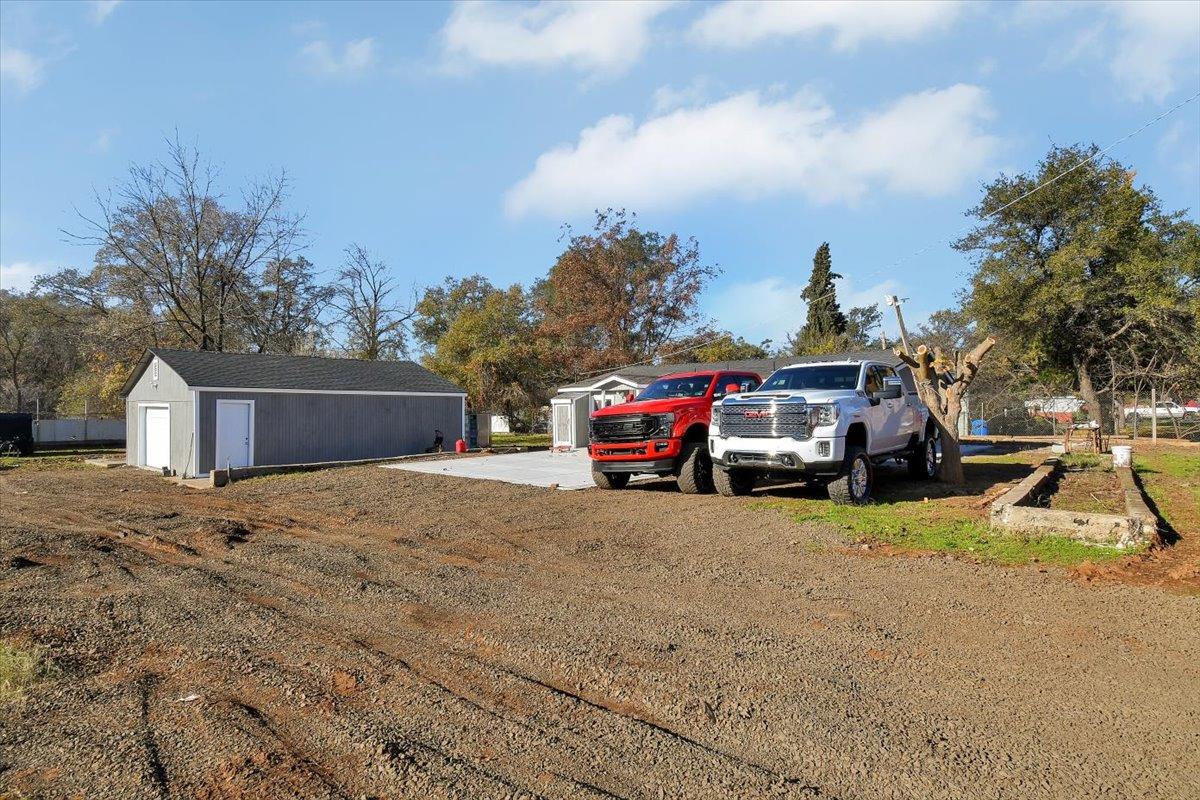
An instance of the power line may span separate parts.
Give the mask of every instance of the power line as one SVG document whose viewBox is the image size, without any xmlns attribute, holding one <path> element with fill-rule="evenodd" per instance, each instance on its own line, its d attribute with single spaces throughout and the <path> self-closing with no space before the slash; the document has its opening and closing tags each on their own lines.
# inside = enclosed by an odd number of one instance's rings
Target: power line
<svg viewBox="0 0 1200 800">
<path fill-rule="evenodd" d="M 1045 187 L 1049 186 L 1083 166 L 1103 156 L 1116 147 L 1141 133 L 1200 97 L 1199 91 L 1148 121 L 1135 130 L 1121 137 L 1067 169 L 1031 189 L 1019 197 L 981 217 L 981 221 L 996 215 L 1031 196 Z M 648 359 L 602 370 L 593 371 L 580 375 L 581 379 L 597 375 L 615 372 L 629 367 L 650 364 L 658 359 L 697 348 L 716 341 L 725 335 L 717 333 L 708 338 L 671 351 L 657 353 Z M 864 278 L 870 278 L 892 269 L 946 241 L 945 237 L 939 237 L 919 249 L 878 269 L 860 276 L 860 280 Z M 813 299 L 810 304 L 834 295 L 836 290 L 832 291 Z M 964 230 L 971 226 L 965 226 L 958 231 Z M 769 321 L 779 320 L 777 316 Z"/>
</svg>

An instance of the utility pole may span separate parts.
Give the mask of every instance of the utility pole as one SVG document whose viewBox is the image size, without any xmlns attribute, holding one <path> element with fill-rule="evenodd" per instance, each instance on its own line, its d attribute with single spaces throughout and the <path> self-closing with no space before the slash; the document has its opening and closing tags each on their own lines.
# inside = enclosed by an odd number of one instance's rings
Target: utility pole
<svg viewBox="0 0 1200 800">
<path fill-rule="evenodd" d="M 902 346 L 905 354 L 911 356 L 912 352 L 909 345 L 907 332 L 900 307 L 903 301 L 894 295 L 890 295 L 885 298 L 886 304 L 894 309 L 897 318 L 901 341 Z"/>
</svg>

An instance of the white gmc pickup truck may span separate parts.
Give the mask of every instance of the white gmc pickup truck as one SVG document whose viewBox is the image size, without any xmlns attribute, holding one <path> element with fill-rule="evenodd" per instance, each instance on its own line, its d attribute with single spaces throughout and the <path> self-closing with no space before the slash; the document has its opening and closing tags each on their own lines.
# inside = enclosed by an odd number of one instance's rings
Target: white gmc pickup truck
<svg viewBox="0 0 1200 800">
<path fill-rule="evenodd" d="M 714 483 L 722 496 L 747 495 L 759 480 L 776 479 L 817 481 L 826 484 L 830 498 L 839 503 L 864 503 L 870 499 L 874 482 L 874 464 L 893 458 L 906 460 L 910 477 L 929 480 L 937 473 L 938 453 L 936 431 L 929 412 L 919 398 L 911 372 L 903 364 L 881 353 L 881 358 L 814 361 L 777 369 L 755 392 L 731 394 L 713 405 L 709 431 L 709 450 L 714 468 Z"/>
</svg>

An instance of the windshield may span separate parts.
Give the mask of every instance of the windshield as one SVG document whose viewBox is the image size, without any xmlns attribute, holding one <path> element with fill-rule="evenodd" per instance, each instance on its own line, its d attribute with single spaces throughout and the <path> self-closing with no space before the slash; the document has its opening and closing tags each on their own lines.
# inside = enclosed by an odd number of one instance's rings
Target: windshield
<svg viewBox="0 0 1200 800">
<path fill-rule="evenodd" d="M 782 369 L 772 374 L 758 390 L 762 391 L 795 390 L 856 390 L 858 381 L 859 365 L 823 365 L 810 367 Z"/>
<path fill-rule="evenodd" d="M 675 378 L 666 378 L 657 380 L 650 384 L 637 396 L 636 400 L 650 400 L 674 398 L 692 398 L 705 396 L 712 381 L 713 375 Z"/>
</svg>

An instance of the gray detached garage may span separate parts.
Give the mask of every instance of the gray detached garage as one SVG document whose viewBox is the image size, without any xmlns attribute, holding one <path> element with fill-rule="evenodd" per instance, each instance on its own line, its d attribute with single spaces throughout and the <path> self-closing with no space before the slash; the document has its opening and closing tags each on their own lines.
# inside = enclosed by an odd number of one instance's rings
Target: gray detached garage
<svg viewBox="0 0 1200 800">
<path fill-rule="evenodd" d="M 122 389 L 126 401 L 127 463 L 190 477 L 206 474 L 215 468 L 280 465 L 392 457 L 421 452 L 432 446 L 439 431 L 448 447 L 465 434 L 466 395 L 463 390 L 412 361 L 366 361 L 334 358 L 149 349 Z"/>
</svg>

